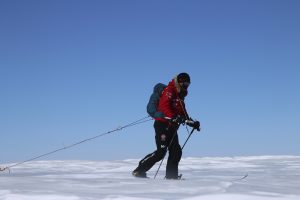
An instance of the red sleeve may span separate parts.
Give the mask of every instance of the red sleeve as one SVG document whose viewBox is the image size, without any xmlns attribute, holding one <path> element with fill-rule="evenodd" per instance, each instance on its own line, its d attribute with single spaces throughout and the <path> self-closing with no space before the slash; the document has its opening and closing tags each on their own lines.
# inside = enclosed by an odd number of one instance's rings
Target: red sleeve
<svg viewBox="0 0 300 200">
<path fill-rule="evenodd" d="M 159 106 L 159 110 L 164 113 L 166 117 L 170 117 L 171 118 L 176 114 L 173 108 L 172 104 L 175 98 L 176 98 L 176 94 L 168 87 L 166 87 L 160 99 Z"/>
<path fill-rule="evenodd" d="M 179 104 L 180 110 L 180 115 L 183 116 L 188 119 L 189 117 L 189 116 L 186 110 L 185 104 L 183 100 L 179 100 L 182 102 L 179 102 L 180 106 Z"/>
</svg>

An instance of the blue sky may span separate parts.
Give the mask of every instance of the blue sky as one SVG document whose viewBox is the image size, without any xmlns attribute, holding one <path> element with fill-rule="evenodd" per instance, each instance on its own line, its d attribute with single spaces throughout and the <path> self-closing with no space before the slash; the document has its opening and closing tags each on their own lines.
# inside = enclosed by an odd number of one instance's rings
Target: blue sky
<svg viewBox="0 0 300 200">
<path fill-rule="evenodd" d="M 76 1 L 72 0 L 34 1 L 0 0 L 0 131 L 1 137 L 0 144 L 1 158 L 0 163 L 20 161 L 73 143 L 116 128 L 146 116 L 146 105 L 154 85 L 159 82 L 168 83 L 177 73 L 186 72 L 190 74 L 192 82 L 186 102 L 189 114 L 201 122 L 202 129 L 200 133 L 194 134 L 185 149 L 182 156 L 228 156 L 282 154 L 300 155 L 299 143 L 300 139 L 300 93 L 299 89 L 300 85 L 300 2 L 295 0 L 278 0 L 178 1 L 157 0 L 149 1 L 116 0 L 108 1 Z M 43 159 L 91 159 L 95 160 L 137 158 L 141 158 L 155 149 L 153 122 L 148 122 L 98 139 L 48 157 Z M 184 127 L 179 132 L 181 144 L 188 134 Z"/>
</svg>

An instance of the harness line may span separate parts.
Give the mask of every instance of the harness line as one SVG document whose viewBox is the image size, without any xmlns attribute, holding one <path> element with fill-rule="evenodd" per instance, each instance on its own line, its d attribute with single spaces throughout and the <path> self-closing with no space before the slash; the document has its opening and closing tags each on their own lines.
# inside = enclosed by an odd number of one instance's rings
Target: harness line
<svg viewBox="0 0 300 200">
<path fill-rule="evenodd" d="M 151 117 L 149 116 L 148 116 L 123 126 L 121 126 L 117 128 L 104 133 L 99 134 L 95 136 L 85 139 L 69 145 L 63 147 L 40 155 L 23 161 L 3 168 L 0 167 L 0 171 L 2 172 L 8 170 L 10 174 L 10 169 L 12 168 L 23 164 L 40 158 L 43 157 L 53 154 L 60 151 L 68 149 L 81 144 L 95 139 L 109 134 L 115 132 L 120 131 L 123 129 L 140 124 L 147 122 L 154 119 L 147 119 Z"/>
</svg>

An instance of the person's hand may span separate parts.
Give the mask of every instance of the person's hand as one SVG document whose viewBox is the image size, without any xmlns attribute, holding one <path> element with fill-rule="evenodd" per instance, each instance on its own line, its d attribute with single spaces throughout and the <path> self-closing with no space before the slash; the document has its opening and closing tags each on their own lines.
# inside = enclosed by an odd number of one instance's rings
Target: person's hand
<svg viewBox="0 0 300 200">
<path fill-rule="evenodd" d="M 198 131 L 200 131 L 200 122 L 198 121 L 194 121 L 194 123 L 193 128 L 197 130 Z"/>
</svg>

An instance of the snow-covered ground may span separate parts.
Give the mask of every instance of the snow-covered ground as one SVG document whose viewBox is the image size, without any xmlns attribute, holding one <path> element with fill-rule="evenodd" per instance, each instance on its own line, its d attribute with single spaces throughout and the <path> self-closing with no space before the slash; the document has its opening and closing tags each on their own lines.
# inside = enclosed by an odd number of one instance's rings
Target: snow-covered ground
<svg viewBox="0 0 300 200">
<path fill-rule="evenodd" d="M 13 168 L 10 174 L 7 172 L 0 172 L 0 200 L 76 200 L 80 199 L 89 200 L 109 199 L 130 200 L 161 199 L 208 200 L 300 200 L 300 156 L 258 156 L 256 157 L 218 157 L 184 158 L 180 164 L 180 171 L 185 179 L 180 181 L 172 180 L 164 180 L 165 166 L 163 166 L 156 179 L 152 179 L 157 168 L 157 164 L 148 172 L 149 179 L 141 179 L 132 177 L 131 172 L 136 166 L 139 160 L 133 159 L 115 161 L 37 161 L 24 164 Z M 240 180 L 245 174 L 249 174 L 247 178 Z M 1 167 L 6 166 L 2 164 Z"/>
</svg>

